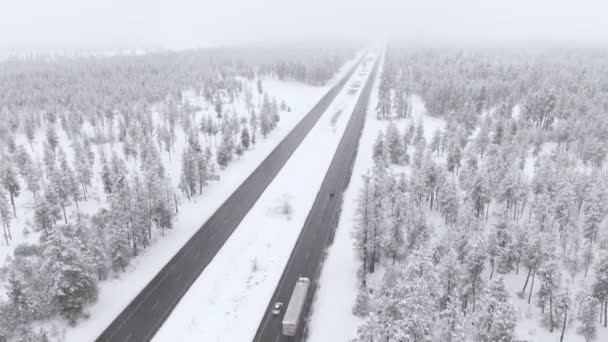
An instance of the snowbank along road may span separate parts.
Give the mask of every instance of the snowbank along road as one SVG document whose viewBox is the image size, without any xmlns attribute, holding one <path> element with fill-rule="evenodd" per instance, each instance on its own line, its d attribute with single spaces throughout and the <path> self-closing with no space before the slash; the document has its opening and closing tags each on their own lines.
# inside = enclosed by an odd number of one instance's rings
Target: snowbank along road
<svg viewBox="0 0 608 342">
<path fill-rule="evenodd" d="M 347 188 L 357 152 L 358 144 L 364 125 L 367 108 L 374 80 L 377 72 L 378 62 L 376 57 L 371 75 L 366 82 L 358 100 L 336 152 L 309 214 L 280 280 L 267 308 L 254 339 L 255 342 L 280 341 L 300 341 L 305 331 L 305 324 L 316 287 L 327 245 L 331 243 L 341 207 L 343 191 Z M 299 323 L 304 326 L 299 328 L 294 340 L 282 335 L 282 318 L 285 310 L 279 315 L 273 315 L 272 310 L 275 302 L 289 303 L 295 283 L 299 277 L 308 277 L 311 281 L 302 316 Z"/>
<path fill-rule="evenodd" d="M 360 63 L 356 63 L 337 84 L 332 87 L 287 136 L 223 204 L 218 209 L 152 280 L 104 331 L 97 339 L 98 342 L 113 341 L 150 341 L 153 336 L 197 278 L 210 262 L 263 192 L 342 89 Z"/>
</svg>

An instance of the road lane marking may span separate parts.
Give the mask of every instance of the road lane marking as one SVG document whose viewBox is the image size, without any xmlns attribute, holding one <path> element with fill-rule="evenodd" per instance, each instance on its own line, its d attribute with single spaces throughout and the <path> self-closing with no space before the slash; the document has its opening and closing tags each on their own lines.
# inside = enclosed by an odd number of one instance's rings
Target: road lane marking
<svg viewBox="0 0 608 342">
<path fill-rule="evenodd" d="M 200 254 L 200 250 L 201 249 L 197 250 L 195 257 L 197 260 Z"/>
<path fill-rule="evenodd" d="M 152 310 L 153 312 L 159 303 L 157 300 L 152 307 Z"/>
<path fill-rule="evenodd" d="M 277 342 L 280 336 L 278 334 L 276 338 L 275 337 L 275 342 Z"/>
<path fill-rule="evenodd" d="M 310 250 L 308 250 L 306 256 L 305 255 L 305 260 L 309 260 L 308 259 L 310 255 Z"/>
<path fill-rule="evenodd" d="M 129 341 L 132 335 L 132 332 L 131 335 L 130 333 L 124 341 L 127 342 Z"/>
<path fill-rule="evenodd" d="M 176 279 L 178 280 L 182 277 L 183 273 L 180 273 L 177 277 Z"/>
</svg>

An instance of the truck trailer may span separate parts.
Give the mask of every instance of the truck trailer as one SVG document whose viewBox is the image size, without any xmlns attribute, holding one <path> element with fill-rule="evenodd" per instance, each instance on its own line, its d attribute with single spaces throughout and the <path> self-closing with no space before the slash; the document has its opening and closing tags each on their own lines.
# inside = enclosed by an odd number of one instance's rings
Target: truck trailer
<svg viewBox="0 0 608 342">
<path fill-rule="evenodd" d="M 309 278 L 304 277 L 300 277 L 297 281 L 284 316 L 282 322 L 282 333 L 286 336 L 295 336 L 299 326 L 308 291 L 310 283 Z"/>
</svg>

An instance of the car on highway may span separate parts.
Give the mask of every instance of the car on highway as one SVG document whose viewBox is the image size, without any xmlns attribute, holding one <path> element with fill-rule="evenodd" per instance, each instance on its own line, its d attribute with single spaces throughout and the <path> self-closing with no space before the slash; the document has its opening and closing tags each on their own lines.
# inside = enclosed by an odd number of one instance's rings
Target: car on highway
<svg viewBox="0 0 608 342">
<path fill-rule="evenodd" d="M 273 308 L 272 312 L 274 316 L 278 315 L 280 313 L 283 306 L 283 303 L 281 302 L 276 302 Z"/>
</svg>

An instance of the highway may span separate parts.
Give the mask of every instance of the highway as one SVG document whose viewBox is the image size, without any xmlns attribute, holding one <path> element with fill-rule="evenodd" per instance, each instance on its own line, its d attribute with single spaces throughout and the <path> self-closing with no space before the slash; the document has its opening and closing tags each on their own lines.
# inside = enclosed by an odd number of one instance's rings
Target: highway
<svg viewBox="0 0 608 342">
<path fill-rule="evenodd" d="M 377 74 L 378 60 L 376 60 L 371 74 L 364 86 L 330 166 L 323 181 L 314 203 L 310 211 L 280 280 L 270 301 L 254 338 L 254 342 L 300 341 L 305 333 L 305 329 L 300 328 L 296 337 L 292 338 L 282 335 L 281 328 L 281 322 L 296 282 L 299 277 L 310 277 L 311 283 L 304 307 L 300 324 L 304 323 L 308 316 L 327 247 L 332 241 L 339 218 L 344 193 L 349 183 L 361 135 L 363 129 L 372 87 Z M 275 302 L 282 302 L 285 306 L 279 315 L 273 317 L 272 308 Z"/>
<path fill-rule="evenodd" d="M 130 341 L 137 342 L 150 341 L 180 300 L 211 261 L 264 191 L 342 89 L 359 64 L 360 60 L 330 89 L 310 111 L 218 209 L 119 315 L 102 333 L 95 341 L 102 342 L 117 341 L 124 342 Z"/>
</svg>

